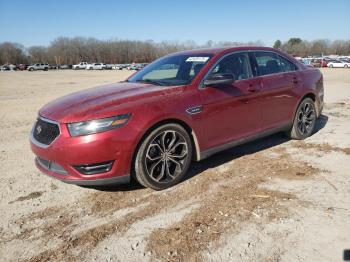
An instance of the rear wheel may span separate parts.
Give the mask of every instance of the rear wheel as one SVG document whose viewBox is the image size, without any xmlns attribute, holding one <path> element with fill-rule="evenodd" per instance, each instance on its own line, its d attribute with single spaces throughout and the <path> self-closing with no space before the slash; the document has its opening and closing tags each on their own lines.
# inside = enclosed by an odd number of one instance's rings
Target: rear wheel
<svg viewBox="0 0 350 262">
<path fill-rule="evenodd" d="M 344 68 L 348 68 L 348 67 L 347 63 L 345 66 L 344 64 Z"/>
<path fill-rule="evenodd" d="M 138 182 L 144 186 L 157 190 L 161 190 L 172 186 L 180 182 L 186 173 L 190 165 L 192 157 L 192 146 L 190 138 L 187 132 L 182 126 L 175 124 L 167 124 L 153 130 L 144 140 L 139 148 L 135 159 L 134 166 L 135 176 Z"/>
<path fill-rule="evenodd" d="M 314 129 L 317 117 L 316 114 L 316 110 L 314 101 L 310 98 L 305 98 L 300 104 L 298 107 L 291 130 L 287 132 L 287 134 L 290 138 L 299 140 L 304 139 L 310 136 L 312 133 Z"/>
<path fill-rule="evenodd" d="M 328 66 L 331 68 L 333 68 L 333 65 L 331 64 Z"/>
</svg>

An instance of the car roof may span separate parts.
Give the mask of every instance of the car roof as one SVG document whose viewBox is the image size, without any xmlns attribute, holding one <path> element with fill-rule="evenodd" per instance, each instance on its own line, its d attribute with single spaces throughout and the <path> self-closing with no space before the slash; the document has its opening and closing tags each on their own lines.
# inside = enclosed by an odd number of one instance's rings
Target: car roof
<svg viewBox="0 0 350 262">
<path fill-rule="evenodd" d="M 237 51 L 247 51 L 252 50 L 271 51 L 279 51 L 273 48 L 257 46 L 239 46 L 237 47 L 225 47 L 211 48 L 207 48 L 199 49 L 187 50 L 174 53 L 177 54 L 188 55 L 195 54 L 212 54 L 214 55 L 222 53 Z"/>
</svg>

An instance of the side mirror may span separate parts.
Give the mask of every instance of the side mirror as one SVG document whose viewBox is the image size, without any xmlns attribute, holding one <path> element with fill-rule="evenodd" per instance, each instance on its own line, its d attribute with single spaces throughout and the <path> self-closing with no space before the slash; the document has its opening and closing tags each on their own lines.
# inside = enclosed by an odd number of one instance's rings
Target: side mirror
<svg viewBox="0 0 350 262">
<path fill-rule="evenodd" d="M 225 73 L 214 73 L 216 74 L 211 74 L 204 80 L 204 84 L 205 86 L 214 85 L 227 85 L 232 84 L 235 80 L 234 76 L 233 74 Z"/>
</svg>

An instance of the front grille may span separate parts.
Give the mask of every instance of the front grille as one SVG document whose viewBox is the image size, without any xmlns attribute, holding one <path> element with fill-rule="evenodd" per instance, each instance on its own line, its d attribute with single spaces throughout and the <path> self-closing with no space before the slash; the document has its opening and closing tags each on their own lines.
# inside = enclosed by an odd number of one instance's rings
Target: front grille
<svg viewBox="0 0 350 262">
<path fill-rule="evenodd" d="M 38 141 L 40 143 L 46 145 L 50 145 L 60 133 L 60 130 L 58 124 L 51 122 L 41 118 L 38 118 L 36 123 L 33 129 L 33 135 L 34 139 Z"/>
</svg>

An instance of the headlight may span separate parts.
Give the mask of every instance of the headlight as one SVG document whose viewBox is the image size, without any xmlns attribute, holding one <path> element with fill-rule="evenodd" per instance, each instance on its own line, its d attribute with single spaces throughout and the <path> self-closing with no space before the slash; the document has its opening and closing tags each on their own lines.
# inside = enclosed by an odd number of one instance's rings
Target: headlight
<svg viewBox="0 0 350 262">
<path fill-rule="evenodd" d="M 68 128 L 70 133 L 73 137 L 91 134 L 107 131 L 112 129 L 119 128 L 127 124 L 131 116 L 131 113 L 127 113 L 129 114 L 120 115 L 112 117 L 94 120 L 82 122 L 70 123 L 68 124 Z"/>
</svg>

